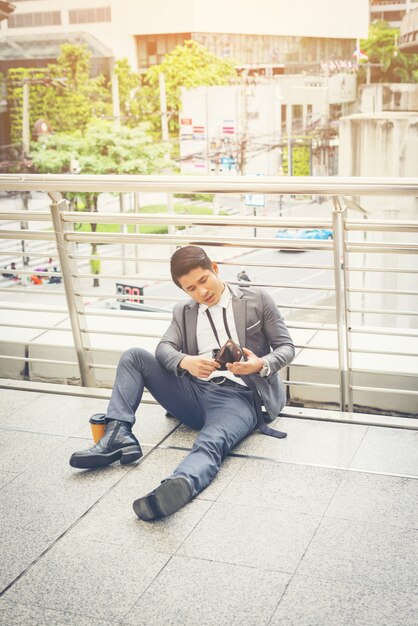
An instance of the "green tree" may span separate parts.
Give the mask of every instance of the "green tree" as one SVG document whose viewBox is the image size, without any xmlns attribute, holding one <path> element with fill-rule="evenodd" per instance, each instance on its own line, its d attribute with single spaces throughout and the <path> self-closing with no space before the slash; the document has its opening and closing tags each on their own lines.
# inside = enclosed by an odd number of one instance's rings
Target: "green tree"
<svg viewBox="0 0 418 626">
<path fill-rule="evenodd" d="M 237 76 L 234 61 L 222 59 L 211 53 L 203 46 L 193 40 L 188 40 L 182 45 L 177 46 L 171 53 L 165 56 L 163 63 L 150 67 L 144 75 L 142 86 L 138 94 L 138 104 L 140 113 L 143 118 L 150 121 L 154 132 L 159 134 L 161 130 L 160 110 L 159 74 L 163 73 L 165 77 L 166 89 L 167 107 L 169 114 L 169 128 L 171 133 L 176 135 L 178 131 L 178 116 L 181 100 L 181 87 L 190 88 L 208 85 L 225 85 Z"/>
<path fill-rule="evenodd" d="M 147 131 L 147 127 L 143 124 L 133 129 L 126 127 L 119 127 L 108 121 L 96 120 L 88 125 L 85 131 L 79 130 L 73 133 L 58 133 L 43 137 L 37 142 L 31 144 L 31 157 L 36 171 L 40 173 L 67 173 L 71 171 L 72 160 L 77 159 L 81 174 L 148 174 L 157 173 L 168 167 L 164 155 L 164 146 L 155 142 Z M 67 198 L 74 202 L 76 209 L 80 202 L 85 210 L 97 212 L 99 193 L 89 193 L 67 194 Z M 92 273 L 98 275 L 100 271 L 100 260 L 92 259 Z M 92 244 L 92 256 L 97 256 L 97 244 Z M 91 223 L 91 231 L 96 232 L 97 224 Z M 93 286 L 99 286 L 99 280 L 95 276 Z"/>
<path fill-rule="evenodd" d="M 137 124 L 139 117 L 139 112 L 137 94 L 141 83 L 141 79 L 139 73 L 133 71 L 126 57 L 115 62 L 115 73 L 118 79 L 119 98 L 121 115 L 124 123 L 130 125 Z"/>
<path fill-rule="evenodd" d="M 7 79 L 8 85 L 8 101 L 11 120 L 11 143 L 20 143 L 22 135 L 22 116 L 23 80 L 29 81 L 30 98 L 29 107 L 30 128 L 33 129 L 35 122 L 41 118 L 47 121 L 55 132 L 70 132 L 85 128 L 94 117 L 111 117 L 111 96 L 109 87 L 104 76 L 90 78 L 91 54 L 86 47 L 69 44 L 63 44 L 56 64 L 52 64 L 45 68 L 15 68 L 9 70 Z"/>
<path fill-rule="evenodd" d="M 393 28 L 385 21 L 380 20 L 372 23 L 369 28 L 369 35 L 368 39 L 360 40 L 361 50 L 368 55 L 368 62 L 372 64 L 371 73 L 371 78 L 372 82 L 418 82 L 418 54 L 403 53 L 398 48 L 397 44 L 399 33 L 399 29 Z M 359 75 L 360 80 L 364 82 L 366 77 L 365 67 L 361 64 Z M 373 64 L 377 64 L 374 68 Z"/>
</svg>

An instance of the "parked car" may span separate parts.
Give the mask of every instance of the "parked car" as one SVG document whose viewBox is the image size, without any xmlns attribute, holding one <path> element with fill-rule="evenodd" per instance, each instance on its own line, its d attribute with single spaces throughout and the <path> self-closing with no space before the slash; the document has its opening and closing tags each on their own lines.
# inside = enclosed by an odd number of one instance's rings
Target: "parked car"
<svg viewBox="0 0 418 626">
<path fill-rule="evenodd" d="M 287 228 L 285 229 L 281 229 L 276 233 L 275 237 L 279 239 L 296 239 L 319 240 L 333 240 L 333 231 L 329 229 L 301 229 Z"/>
</svg>

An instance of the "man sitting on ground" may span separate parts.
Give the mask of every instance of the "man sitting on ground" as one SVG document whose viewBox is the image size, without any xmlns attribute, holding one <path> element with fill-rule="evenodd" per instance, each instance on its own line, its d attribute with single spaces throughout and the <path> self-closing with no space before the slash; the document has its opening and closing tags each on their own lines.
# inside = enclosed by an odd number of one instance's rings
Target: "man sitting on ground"
<svg viewBox="0 0 418 626">
<path fill-rule="evenodd" d="M 171 278 L 191 299 L 179 302 L 174 308 L 171 324 L 156 348 L 156 357 L 142 348 L 132 348 L 122 354 L 106 416 L 106 429 L 103 438 L 93 448 L 72 454 L 70 465 L 76 468 L 96 468 L 106 466 L 119 459 L 122 464 L 133 462 L 142 456 L 141 448 L 131 429 L 145 387 L 169 413 L 188 426 L 200 430 L 192 449 L 169 477 L 150 493 L 134 501 L 133 508 L 139 518 L 147 521 L 172 514 L 191 500 L 213 480 L 229 451 L 256 428 L 272 436 L 283 437 L 287 435 L 267 426 L 264 419 L 274 420 L 284 407 L 286 394 L 278 372 L 294 358 L 294 346 L 286 326 L 273 299 L 265 290 L 257 287 L 228 285 L 219 277 L 217 264 L 209 259 L 204 250 L 197 246 L 185 246 L 174 253 L 171 259 Z M 244 358 L 227 363 L 223 370 L 214 357 L 228 339 L 243 347 Z M 263 403 L 266 413 L 260 409 Z"/>
</svg>

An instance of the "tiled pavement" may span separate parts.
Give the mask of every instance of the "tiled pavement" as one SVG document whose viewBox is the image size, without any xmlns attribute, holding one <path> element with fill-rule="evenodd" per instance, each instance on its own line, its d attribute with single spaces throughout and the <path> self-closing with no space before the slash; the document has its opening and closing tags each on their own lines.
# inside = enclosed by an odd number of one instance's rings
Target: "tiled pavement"
<svg viewBox="0 0 418 626">
<path fill-rule="evenodd" d="M 165 416 L 161 408 L 147 404 L 139 412 L 135 432 L 143 443 L 146 454 L 139 464 L 123 467 L 118 464 L 97 472 L 72 470 L 67 463 L 72 451 L 91 445 L 87 416 L 104 409 L 107 401 L 11 390 L 0 390 L 0 532 L 2 541 L 0 575 L 0 623 L 10 625 L 179 625 L 375 626 L 416 626 L 418 622 L 418 431 L 282 417 L 279 426 L 290 434 L 286 440 L 275 440 L 255 433 L 233 452 L 210 487 L 175 516 L 148 524 L 138 520 L 131 509 L 132 501 L 152 488 L 173 469 L 192 444 L 194 433 Z"/>
</svg>

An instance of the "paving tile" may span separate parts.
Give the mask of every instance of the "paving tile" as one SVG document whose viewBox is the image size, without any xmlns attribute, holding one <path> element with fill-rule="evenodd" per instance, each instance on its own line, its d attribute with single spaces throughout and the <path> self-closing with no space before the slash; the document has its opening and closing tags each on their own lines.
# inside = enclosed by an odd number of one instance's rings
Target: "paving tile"
<svg viewBox="0 0 418 626">
<path fill-rule="evenodd" d="M 360 469 L 393 473 L 406 474 L 418 476 L 418 431 L 414 431 L 401 429 L 369 427 L 367 432 L 352 461 L 350 467 Z"/>
<path fill-rule="evenodd" d="M 149 523 L 141 521 L 137 518 L 132 508 L 133 501 L 159 484 L 161 477 L 157 480 L 154 476 L 154 467 L 151 471 L 152 478 L 147 474 L 146 461 L 143 466 L 139 466 L 137 470 L 131 472 L 81 519 L 77 523 L 70 531 L 69 536 L 78 539 L 87 539 L 105 544 L 112 544 L 136 549 L 145 548 L 154 550 L 158 552 L 173 553 L 182 543 L 205 514 L 212 503 L 208 501 L 195 500 L 172 516 Z M 144 482 L 148 487 L 144 490 Z"/>
<path fill-rule="evenodd" d="M 15 411 L 12 422 L 5 413 L 0 419 L 0 427 L 12 428 L 15 430 L 58 435 L 85 437 L 91 437 L 88 421 L 91 414 L 106 411 L 107 401 L 90 398 L 71 396 L 64 397 L 54 394 L 38 394 L 34 400 Z"/>
<path fill-rule="evenodd" d="M 11 624 L 14 626 L 111 626 L 112 622 L 108 621 L 93 619 L 95 618 L 71 614 L 36 606 L 28 606 L 0 598 L 0 623 L 5 624 Z"/>
<path fill-rule="evenodd" d="M 140 406 L 136 414 L 136 421 L 133 430 L 141 443 L 150 444 L 154 445 L 158 443 L 178 426 L 178 421 L 172 418 L 165 417 L 165 411 L 160 405 L 153 405 L 145 404 Z"/>
<path fill-rule="evenodd" d="M 417 564 L 418 560 L 418 536 L 416 531 L 408 529 L 376 523 L 372 519 L 369 523 L 333 518 L 324 518 L 303 559 L 297 573 L 301 575 L 347 582 L 360 582 L 365 585 L 410 591 L 418 590 Z"/>
<path fill-rule="evenodd" d="M 352 584 L 299 576 L 295 576 L 292 580 L 283 597 L 278 608 L 270 622 L 271 626 L 412 626 L 416 626 L 417 622 L 418 601 L 416 596 L 397 590 L 386 589 L 354 583 Z"/>
<path fill-rule="evenodd" d="M 0 580 L 0 591 L 2 591 L 20 575 L 32 563 L 49 547 L 52 538 L 46 530 L 31 530 L 15 529 L 10 533 L 10 529 L 6 532 L 0 528 L 0 553 L 1 557 Z"/>
<path fill-rule="evenodd" d="M 91 432 L 89 424 L 89 417 L 94 413 L 107 412 L 108 400 L 71 396 L 62 397 L 55 394 L 37 394 L 32 401 L 16 408 L 11 422 L 8 412 L 0 416 L 0 427 L 21 431 L 79 437 L 91 440 Z M 157 443 L 177 426 L 178 422 L 165 417 L 165 412 L 160 406 L 144 405 L 137 410 L 137 420 L 133 430 L 140 440 L 146 443 Z"/>
<path fill-rule="evenodd" d="M 197 624 L 208 626 L 267 625 L 289 580 L 290 575 L 277 572 L 269 572 L 230 564 L 211 562 L 177 556 L 172 558 L 135 605 L 123 621 L 124 624 L 146 625 L 159 624 L 193 626 Z"/>
<path fill-rule="evenodd" d="M 208 487 L 198 494 L 197 499 L 212 500 L 212 501 L 217 500 L 236 475 L 246 462 L 246 458 L 227 457 L 222 464 L 221 468 L 215 478 Z"/>
<path fill-rule="evenodd" d="M 95 491 L 100 495 L 135 467 L 137 463 L 126 465 L 122 465 L 117 461 L 108 467 L 89 470 L 83 470 L 72 468 L 69 464 L 69 460 L 73 452 L 89 448 L 94 442 L 84 439 L 71 437 L 64 440 L 51 451 L 42 459 L 25 471 L 25 474 L 34 477 L 44 478 L 55 483 L 61 482 L 65 484 L 67 488 L 73 487 L 77 495 L 79 489 L 82 491 L 90 489 Z M 142 459 L 153 449 L 149 446 L 142 446 L 143 455 Z"/>
<path fill-rule="evenodd" d="M 0 424 L 3 417 L 7 419 L 11 418 L 16 411 L 25 405 L 29 405 L 38 398 L 40 394 L 24 391 L 19 391 L 7 389 L 0 389 Z"/>
<path fill-rule="evenodd" d="M 7 584 L 19 574 L 41 553 L 82 515 L 91 507 L 105 489 L 75 489 L 62 483 L 55 483 L 49 480 L 22 474 L 0 490 L 0 538 L 2 557 L 2 565 L 0 579 L 3 585 Z"/>
<path fill-rule="evenodd" d="M 326 516 L 337 518 L 352 519 L 367 521 L 372 520 L 375 525 L 379 523 L 414 528 L 418 528 L 418 481 L 414 479 L 354 472 L 346 472 L 342 481 L 329 507 L 326 512 Z"/>
<path fill-rule="evenodd" d="M 266 436 L 257 451 L 257 456 L 270 457 L 281 461 L 343 468 L 348 467 L 367 429 L 367 426 L 294 419 L 290 418 L 282 418 L 280 422 L 280 428 L 288 433 L 288 438 L 279 440 Z"/>
<path fill-rule="evenodd" d="M 205 516 L 178 550 L 178 554 L 186 556 L 290 573 L 294 572 L 312 537 L 319 523 L 319 518 L 313 516 L 301 515 L 279 510 L 262 508 L 257 506 L 240 506 L 233 503 L 215 502 Z"/>
<path fill-rule="evenodd" d="M 16 473 L 0 471 L 0 489 L 10 482 L 19 474 Z"/>
<path fill-rule="evenodd" d="M 27 432 L 18 432 L 10 430 L 0 429 L 0 471 L 19 473 L 31 466 L 45 457 L 64 441 L 63 437 L 56 436 L 52 435 L 38 434 Z"/>
<path fill-rule="evenodd" d="M 220 495 L 219 500 L 223 502 L 232 502 L 243 505 L 256 505 L 262 507 L 279 509 L 294 513 L 303 513 L 318 516 L 323 515 L 326 509 L 343 477 L 343 472 L 324 468 L 309 467 L 249 459 Z"/>
<path fill-rule="evenodd" d="M 165 554 L 113 545 L 74 539 L 67 536 L 60 541 L 5 593 L 5 599 L 32 607 L 37 606 L 94 618 L 112 621 L 121 617 L 126 613 L 150 584 L 170 557 Z"/>
</svg>

